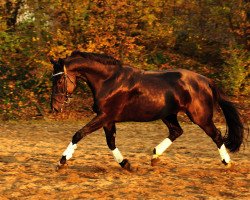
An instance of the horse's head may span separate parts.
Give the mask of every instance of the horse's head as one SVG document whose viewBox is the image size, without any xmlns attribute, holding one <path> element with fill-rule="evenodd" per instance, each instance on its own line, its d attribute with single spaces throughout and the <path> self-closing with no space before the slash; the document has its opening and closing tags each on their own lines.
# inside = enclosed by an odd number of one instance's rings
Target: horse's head
<svg viewBox="0 0 250 200">
<path fill-rule="evenodd" d="M 52 83 L 53 83 L 52 89 L 51 100 L 51 107 L 52 111 L 61 112 L 64 104 L 69 102 L 68 101 L 71 94 L 72 94 L 76 87 L 76 77 L 73 72 L 72 72 L 66 68 L 65 64 L 64 59 L 59 58 L 58 62 L 50 58 L 50 60 L 53 65 Z"/>
</svg>

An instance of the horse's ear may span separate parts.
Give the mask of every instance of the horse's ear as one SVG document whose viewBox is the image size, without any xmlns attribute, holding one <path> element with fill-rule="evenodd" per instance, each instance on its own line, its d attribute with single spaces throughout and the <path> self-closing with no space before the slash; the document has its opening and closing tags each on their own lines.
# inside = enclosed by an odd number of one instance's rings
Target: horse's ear
<svg viewBox="0 0 250 200">
<path fill-rule="evenodd" d="M 50 62 L 54 65 L 57 63 L 56 60 L 53 59 L 53 57 L 49 57 Z"/>
<path fill-rule="evenodd" d="M 64 66 L 64 60 L 60 58 L 59 58 L 58 62 L 60 66 Z"/>
</svg>

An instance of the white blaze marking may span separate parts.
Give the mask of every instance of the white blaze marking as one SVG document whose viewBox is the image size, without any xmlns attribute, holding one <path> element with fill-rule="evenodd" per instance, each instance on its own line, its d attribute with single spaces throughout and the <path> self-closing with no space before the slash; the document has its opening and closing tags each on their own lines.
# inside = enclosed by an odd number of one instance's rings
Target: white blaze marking
<svg viewBox="0 0 250 200">
<path fill-rule="evenodd" d="M 160 144 L 155 147 L 156 153 L 156 155 L 161 155 L 172 143 L 172 141 L 168 138 L 167 138 L 163 140 Z"/>
<path fill-rule="evenodd" d="M 228 153 L 227 152 L 225 145 L 223 144 L 220 148 L 219 150 L 218 148 L 221 157 L 223 161 L 224 159 L 226 163 L 229 163 L 230 161 L 230 157 Z"/>
<path fill-rule="evenodd" d="M 123 161 L 123 157 L 121 153 L 118 148 L 117 148 L 113 150 L 112 153 L 114 157 L 115 160 L 119 163 L 121 163 Z"/>
<path fill-rule="evenodd" d="M 74 152 L 74 151 L 77 147 L 77 146 L 75 143 L 74 146 L 72 142 L 71 141 L 67 148 L 63 153 L 63 156 L 66 156 L 66 160 L 69 160 L 72 156 Z"/>
</svg>

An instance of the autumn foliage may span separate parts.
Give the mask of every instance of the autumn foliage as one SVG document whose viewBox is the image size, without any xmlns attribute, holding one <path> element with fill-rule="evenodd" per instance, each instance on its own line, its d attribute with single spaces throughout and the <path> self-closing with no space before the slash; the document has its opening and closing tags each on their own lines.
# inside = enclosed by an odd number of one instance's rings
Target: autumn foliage
<svg viewBox="0 0 250 200">
<path fill-rule="evenodd" d="M 250 27 L 249 23 L 250 19 L 250 2 L 242 0 L 156 0 L 152 1 L 146 0 L 83 0 L 1 0 L 0 5 L 0 115 L 5 119 L 17 118 L 21 116 L 31 117 L 37 115 L 44 115 L 49 109 L 49 105 L 51 85 L 51 66 L 48 57 L 64 57 L 74 50 L 105 53 L 111 55 L 125 63 L 148 70 L 153 69 L 186 68 L 199 72 L 214 79 L 231 95 L 249 95 L 249 53 L 250 45 L 249 41 Z"/>
</svg>

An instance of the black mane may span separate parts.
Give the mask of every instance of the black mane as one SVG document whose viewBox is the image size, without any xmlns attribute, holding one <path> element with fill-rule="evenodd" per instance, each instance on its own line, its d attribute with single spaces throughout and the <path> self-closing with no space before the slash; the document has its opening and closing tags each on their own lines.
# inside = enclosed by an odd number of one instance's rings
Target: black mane
<svg viewBox="0 0 250 200">
<path fill-rule="evenodd" d="M 92 53 L 86 52 L 77 51 L 73 51 L 70 56 L 71 58 L 75 57 L 80 56 L 86 59 L 93 60 L 106 65 L 116 65 L 121 66 L 121 62 L 113 57 L 105 54 Z"/>
</svg>

